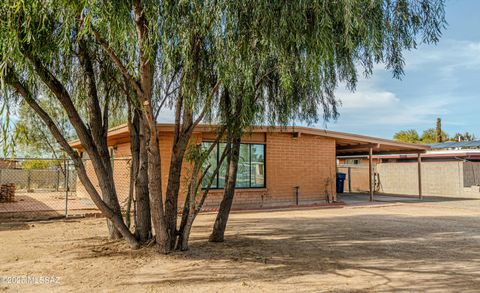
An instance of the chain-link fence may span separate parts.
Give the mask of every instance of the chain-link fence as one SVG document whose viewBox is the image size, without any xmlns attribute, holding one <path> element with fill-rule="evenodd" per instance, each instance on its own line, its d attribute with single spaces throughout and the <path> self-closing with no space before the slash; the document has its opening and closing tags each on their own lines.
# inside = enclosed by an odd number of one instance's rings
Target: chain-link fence
<svg viewBox="0 0 480 293">
<path fill-rule="evenodd" d="M 111 164 L 113 173 L 116 192 L 121 207 L 123 211 L 128 210 L 128 205 L 132 206 L 135 200 L 133 190 L 130 190 L 130 177 L 131 157 L 118 157 L 111 160 Z M 75 191 L 75 198 L 84 203 L 88 200 L 91 202 L 91 206 L 95 207 L 91 201 L 89 195 L 81 182 L 77 180 Z M 84 160 L 84 164 L 86 169 L 87 174 L 95 187 L 100 191 L 100 190 L 95 170 L 90 160 Z M 73 201 L 69 201 L 70 204 Z"/>
<path fill-rule="evenodd" d="M 99 212 L 78 179 L 77 173 L 74 168 L 73 164 L 70 160 L 62 159 L 20 159 L 0 159 L 0 221 L 21 219 L 26 220 L 33 220 L 83 215 Z M 129 202 L 130 158 L 120 159 L 112 160 L 112 165 L 115 170 L 115 182 L 119 200 L 125 210 Z M 89 176 L 98 190 L 98 183 L 96 179 L 95 172 L 90 161 L 86 159 L 85 164 Z"/>
<path fill-rule="evenodd" d="M 67 202 L 69 198 L 75 198 L 77 179 L 77 174 L 69 160 L 59 159 L 3 159 L 0 165 L 0 189 L 4 193 L 0 195 L 0 219 L 32 219 L 50 217 L 59 217 L 67 215 L 68 211 L 68 207 Z"/>
</svg>

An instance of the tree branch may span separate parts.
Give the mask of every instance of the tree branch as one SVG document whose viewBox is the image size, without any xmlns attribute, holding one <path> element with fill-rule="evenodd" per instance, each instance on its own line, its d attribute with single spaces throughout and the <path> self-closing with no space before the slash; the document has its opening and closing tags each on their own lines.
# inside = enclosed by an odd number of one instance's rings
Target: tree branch
<svg viewBox="0 0 480 293">
<path fill-rule="evenodd" d="M 131 247 L 135 249 L 139 247 L 139 244 L 124 224 L 121 215 L 116 214 L 113 210 L 109 208 L 107 204 L 102 200 L 100 195 L 94 186 L 86 172 L 85 167 L 79 155 L 68 143 L 52 119 L 44 109 L 40 107 L 40 106 L 32 96 L 31 92 L 21 83 L 13 71 L 7 69 L 7 84 L 13 87 L 18 94 L 23 97 L 27 103 L 39 116 L 43 121 L 57 141 L 67 153 L 73 161 L 74 163 L 80 179 L 95 205 L 99 208 L 106 217 L 114 222 L 116 226 L 121 232 L 131 246 Z"/>
<path fill-rule="evenodd" d="M 192 129 L 196 127 L 203 119 L 207 112 L 208 107 L 211 107 L 210 102 L 214 95 L 217 93 L 221 83 L 219 82 L 221 81 L 217 81 L 210 94 L 206 101 L 204 106 L 201 112 L 197 118 L 192 125 Z"/>
<path fill-rule="evenodd" d="M 143 94 L 138 96 L 142 99 L 142 104 L 151 103 L 151 96 L 154 70 L 155 70 L 154 64 L 147 54 L 148 38 L 148 22 L 145 16 L 141 0 L 135 0 L 133 4 L 134 8 L 134 15 L 139 45 L 140 65 L 139 63 L 140 82 L 140 86 Z M 153 54 L 157 53 L 156 52 L 156 46 L 153 46 Z M 153 113 L 149 113 L 152 115 L 153 119 Z M 151 107 L 153 105 L 148 105 Z"/>
<path fill-rule="evenodd" d="M 84 72 L 84 81 L 87 93 L 87 108 L 89 116 L 89 122 L 93 140 L 99 150 L 104 152 L 103 148 L 106 148 L 106 135 L 102 117 L 102 111 L 100 107 L 100 101 L 99 103 L 97 88 L 95 75 L 91 58 L 85 40 L 81 39 L 78 43 L 79 56 L 79 60 Z M 104 118 L 109 115 L 105 112 Z M 102 154 L 108 156 L 108 149 L 106 154 Z"/>
<path fill-rule="evenodd" d="M 95 38 L 100 45 L 104 50 L 110 58 L 117 68 L 122 74 L 124 77 L 135 90 L 140 97 L 143 93 L 143 91 L 138 81 L 130 74 L 128 70 L 120 59 L 115 53 L 113 49 L 111 48 L 106 40 L 102 38 L 98 32 L 93 28 L 92 29 Z"/>
<path fill-rule="evenodd" d="M 69 94 L 65 88 L 61 83 L 42 63 L 39 58 L 27 51 L 23 51 L 25 56 L 32 64 L 36 72 L 40 78 L 53 93 L 62 105 L 68 116 L 79 137 L 82 141 L 87 151 L 94 151 L 96 148 L 89 131 L 80 116 Z"/>
<path fill-rule="evenodd" d="M 48 114 L 36 101 L 32 96 L 31 92 L 20 82 L 18 78 L 11 70 L 7 69 L 7 76 L 6 80 L 9 85 L 13 87 L 18 94 L 23 97 L 27 104 L 36 112 L 52 133 L 57 141 L 67 153 L 71 157 L 75 160 L 80 159 L 77 152 L 71 147 L 61 133 L 59 129 L 56 125 L 52 119 Z"/>
</svg>

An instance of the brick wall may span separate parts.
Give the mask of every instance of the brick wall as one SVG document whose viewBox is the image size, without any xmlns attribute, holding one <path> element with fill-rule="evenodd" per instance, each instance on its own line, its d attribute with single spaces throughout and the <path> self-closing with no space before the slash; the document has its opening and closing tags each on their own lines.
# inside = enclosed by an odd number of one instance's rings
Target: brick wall
<svg viewBox="0 0 480 293">
<path fill-rule="evenodd" d="M 247 135 L 241 140 L 245 142 L 266 143 L 266 188 L 252 189 L 236 189 L 233 208 L 254 208 L 269 207 L 295 204 L 295 191 L 294 186 L 299 186 L 299 200 L 300 204 L 324 202 L 327 194 L 331 196 L 335 196 L 335 139 L 309 135 L 302 135 L 298 138 L 293 138 L 291 134 L 273 133 L 256 133 L 252 135 Z M 129 184 L 130 151 L 129 142 L 116 146 L 114 163 L 115 181 L 117 191 L 120 202 L 124 205 L 128 196 Z M 171 154 L 173 135 L 166 133 L 160 133 L 160 144 L 162 163 L 163 187 L 165 192 L 168 176 Z M 211 190 L 204 205 L 205 208 L 217 208 L 223 196 L 223 190 Z M 186 182 L 191 165 L 184 161 L 181 188 L 179 195 L 179 207 L 183 207 L 183 202 L 185 198 Z M 205 140 L 212 140 L 212 134 L 204 134 L 196 133 L 192 139 L 192 144 Z M 94 185 L 99 187 L 91 164 L 87 161 L 86 166 Z M 82 184 L 78 182 L 77 195 L 82 196 L 87 196 Z"/>
<path fill-rule="evenodd" d="M 267 134 L 266 161 L 267 186 L 268 192 L 264 201 L 264 206 L 271 206 L 295 203 L 295 195 L 294 186 L 299 186 L 299 197 L 300 203 L 306 203 L 324 201 L 326 195 L 335 196 L 336 151 L 334 139 L 302 134 L 299 138 L 294 138 L 289 134 L 275 133 Z"/>
<path fill-rule="evenodd" d="M 118 158 L 113 160 L 113 167 L 115 179 L 115 186 L 117 191 L 117 195 L 119 200 L 122 207 L 124 207 L 128 198 L 129 190 L 130 178 L 130 158 L 126 157 Z M 90 160 L 86 160 L 84 163 L 85 165 L 86 171 L 89 177 L 96 189 L 100 192 L 98 181 L 92 164 Z M 83 185 L 77 176 L 76 193 L 77 197 L 84 198 L 90 198 Z"/>
<path fill-rule="evenodd" d="M 130 182 L 130 168 L 131 160 L 130 143 L 124 143 L 115 146 L 113 165 L 115 180 L 115 185 L 117 193 L 121 206 L 124 207 L 128 199 Z M 163 190 L 165 193 L 168 181 L 168 172 L 171 161 L 171 152 L 173 140 L 173 134 L 167 133 L 161 133 L 159 136 L 160 149 L 161 153 L 162 177 L 162 184 Z M 180 188 L 179 196 L 182 203 L 185 197 L 186 183 L 186 177 L 188 172 L 191 167 L 187 161 L 184 161 L 181 177 L 183 179 Z M 99 190 L 98 181 L 93 167 L 90 161 L 88 159 L 85 164 L 88 175 L 95 187 Z M 77 196 L 84 197 L 89 197 L 83 185 L 78 180 L 77 185 Z M 201 134 L 194 134 L 191 139 L 191 143 L 196 143 L 201 140 Z"/>
</svg>

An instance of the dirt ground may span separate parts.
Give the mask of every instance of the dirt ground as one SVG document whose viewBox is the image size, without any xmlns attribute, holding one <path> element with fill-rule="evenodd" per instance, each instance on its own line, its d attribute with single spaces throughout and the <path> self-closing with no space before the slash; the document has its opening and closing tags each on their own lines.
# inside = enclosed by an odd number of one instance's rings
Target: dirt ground
<svg viewBox="0 0 480 293">
<path fill-rule="evenodd" d="M 216 244 L 208 243 L 207 239 L 215 214 L 204 214 L 199 217 L 195 227 L 190 251 L 166 256 L 156 254 L 150 247 L 132 251 L 121 241 L 112 242 L 105 239 L 106 227 L 103 219 L 89 219 L 28 223 L 0 223 L 0 277 L 4 279 L 0 286 L 0 292 L 64 292 L 73 291 L 102 292 L 335 292 L 387 292 L 391 291 L 438 292 L 479 292 L 480 285 L 480 209 L 472 208 L 470 204 L 452 206 L 447 202 L 442 204 L 420 203 L 407 203 L 337 208 L 241 213 L 231 214 L 226 243 Z M 39 283 L 42 276 L 54 276 L 54 284 L 9 284 L 8 276 L 32 276 Z"/>
</svg>

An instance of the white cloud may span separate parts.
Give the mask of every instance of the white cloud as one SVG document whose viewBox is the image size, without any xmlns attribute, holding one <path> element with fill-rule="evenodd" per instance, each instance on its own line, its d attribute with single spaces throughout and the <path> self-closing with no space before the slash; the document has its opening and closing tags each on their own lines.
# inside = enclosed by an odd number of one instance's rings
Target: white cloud
<svg viewBox="0 0 480 293">
<path fill-rule="evenodd" d="M 338 89 L 336 95 L 341 100 L 342 106 L 340 109 L 341 116 L 338 123 L 349 123 L 353 125 L 360 123 L 363 125 L 379 125 L 377 124 L 404 126 L 429 121 L 432 115 L 445 114 L 445 109 L 448 104 L 448 100 L 437 96 L 433 97 L 420 97 L 417 99 L 406 99 L 391 91 L 382 88 L 375 77 L 379 73 L 374 73 L 374 77 L 370 79 L 360 79 L 355 93 L 344 89 Z"/>
<path fill-rule="evenodd" d="M 453 73 L 457 70 L 466 69 L 477 69 L 480 65 L 480 42 L 446 39 L 437 46 L 430 45 L 411 51 L 406 54 L 406 71 L 420 70 L 427 66 L 435 65 L 438 70 L 444 73 L 443 77 L 447 80 L 455 76 Z"/>
<path fill-rule="evenodd" d="M 386 71 L 382 64 L 376 65 L 372 77 L 368 79 L 363 78 L 358 81 L 357 89 L 353 93 L 340 87 L 336 92 L 337 98 L 342 101 L 342 105 L 339 109 L 340 117 L 336 123 L 328 123 L 328 128 L 344 131 L 354 132 L 391 137 L 393 133 L 401 129 L 414 128 L 418 130 L 422 130 L 433 126 L 436 117 L 445 118 L 443 123 L 453 131 L 474 127 L 467 117 L 473 109 L 477 108 L 478 93 L 474 76 L 480 75 L 480 42 L 445 39 L 437 46 L 422 46 L 417 50 L 405 53 L 405 76 L 402 81 L 390 80 L 391 73 Z"/>
<path fill-rule="evenodd" d="M 387 107 L 391 107 L 400 102 L 400 100 L 395 94 L 391 92 L 378 89 L 373 89 L 367 85 L 362 89 L 358 89 L 354 92 L 350 92 L 347 90 L 337 90 L 336 96 L 341 100 L 342 104 L 341 110 L 345 111 L 356 111 L 375 108 L 380 109 Z"/>
</svg>

